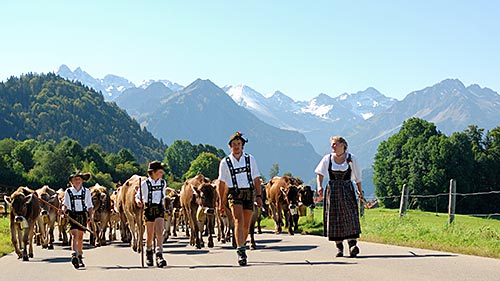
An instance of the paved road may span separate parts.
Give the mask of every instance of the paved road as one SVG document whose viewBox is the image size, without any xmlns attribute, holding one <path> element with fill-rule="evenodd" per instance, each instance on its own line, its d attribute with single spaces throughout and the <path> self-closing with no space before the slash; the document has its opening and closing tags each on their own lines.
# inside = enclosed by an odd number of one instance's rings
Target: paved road
<svg viewBox="0 0 500 281">
<path fill-rule="evenodd" d="M 39 247 L 35 248 L 35 257 L 28 262 L 23 262 L 13 253 L 0 258 L 0 280 L 48 280 L 52 281 L 63 280 L 99 280 L 113 281 L 136 280 L 215 280 L 219 281 L 230 280 L 234 281 L 255 280 L 351 280 L 355 281 L 388 280 L 425 280 L 454 281 L 469 280 L 480 281 L 485 280 L 500 281 L 500 260 L 411 248 L 363 242 L 359 243 L 361 252 L 358 258 L 335 258 L 335 246 L 323 237 L 304 235 L 290 236 L 286 234 L 276 235 L 268 232 L 257 236 L 258 250 L 249 251 L 249 265 L 245 267 L 238 266 L 235 250 L 226 245 L 217 243 L 214 248 L 197 250 L 189 246 L 187 238 L 173 238 L 164 245 L 168 266 L 164 268 L 140 268 L 140 256 L 123 243 L 115 242 L 108 246 L 84 249 L 86 269 L 75 270 L 70 263 L 70 249 L 56 244 L 55 250 L 44 250 Z"/>
</svg>

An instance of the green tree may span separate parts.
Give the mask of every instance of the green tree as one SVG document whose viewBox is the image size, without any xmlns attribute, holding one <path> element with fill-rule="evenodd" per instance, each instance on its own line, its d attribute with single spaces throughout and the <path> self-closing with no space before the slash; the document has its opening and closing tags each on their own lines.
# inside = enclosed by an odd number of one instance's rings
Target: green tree
<svg viewBox="0 0 500 281">
<path fill-rule="evenodd" d="M 183 175 L 182 179 L 185 180 L 193 177 L 198 174 L 202 174 L 207 177 L 211 179 L 216 179 L 218 176 L 218 169 L 221 159 L 212 153 L 208 152 L 203 152 L 194 160 L 193 160 L 191 165 L 188 171 Z"/>
<path fill-rule="evenodd" d="M 279 175 L 279 165 L 277 164 L 272 164 L 272 168 L 270 170 L 269 175 L 271 179 L 274 177 Z"/>
<path fill-rule="evenodd" d="M 435 125 L 419 118 L 411 118 L 404 122 L 400 131 L 381 143 L 375 156 L 374 169 L 374 180 L 376 194 L 381 200 L 382 205 L 391 208 L 396 208 L 399 204 L 402 186 L 403 184 L 407 184 L 411 193 L 416 193 L 421 192 L 428 193 L 430 192 L 423 181 L 423 174 L 429 169 L 426 166 L 430 161 L 427 144 L 428 140 L 433 136 L 438 136 L 441 134 L 436 129 Z M 422 203 L 415 200 L 414 204 L 418 207 Z"/>
<path fill-rule="evenodd" d="M 188 171 L 192 161 L 198 156 L 196 147 L 192 145 L 189 141 L 183 140 L 177 140 L 165 150 L 165 155 L 164 162 L 168 165 L 169 169 L 174 176 L 175 180 L 178 181 L 182 179 L 183 174 Z"/>
</svg>

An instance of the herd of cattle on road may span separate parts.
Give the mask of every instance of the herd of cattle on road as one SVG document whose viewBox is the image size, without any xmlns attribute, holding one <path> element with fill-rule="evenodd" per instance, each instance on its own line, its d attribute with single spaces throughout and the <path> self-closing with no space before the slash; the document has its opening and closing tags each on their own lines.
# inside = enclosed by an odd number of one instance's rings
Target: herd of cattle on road
<svg viewBox="0 0 500 281">
<path fill-rule="evenodd" d="M 166 242 L 170 236 L 177 236 L 177 231 L 183 231 L 190 239 L 190 245 L 199 249 L 206 246 L 202 237 L 208 236 L 208 247 L 214 247 L 215 228 L 218 230 L 216 237 L 218 242 L 223 243 L 232 242 L 232 246 L 236 248 L 235 241 L 232 237 L 234 222 L 227 200 L 222 200 L 226 206 L 224 215 L 219 212 L 219 197 L 226 198 L 227 190 L 222 194 L 218 194 L 215 181 L 211 181 L 201 174 L 185 181 L 180 191 L 168 188 L 164 198 L 165 216 L 165 226 L 163 241 Z M 17 255 L 25 261 L 33 257 L 33 243 L 48 249 L 54 249 L 54 228 L 58 227 L 59 239 L 64 247 L 70 244 L 68 233 L 69 224 L 66 216 L 59 216 L 57 211 L 62 205 L 64 190 L 60 189 L 56 191 L 48 186 L 44 186 L 36 190 L 21 186 L 9 196 L 4 198 L 9 205 L 11 239 Z M 117 238 L 116 231 L 120 230 L 121 241 L 128 243 L 134 251 L 139 252 L 144 228 L 141 209 L 136 204 L 134 198 L 140 183 L 148 178 L 134 175 L 112 192 L 98 184 L 89 188 L 94 206 L 94 215 L 88 226 L 90 234 L 89 242 L 91 246 L 103 246 Z M 301 181 L 293 177 L 285 176 L 272 178 L 263 189 L 263 208 L 254 208 L 254 214 L 250 228 L 250 248 L 255 249 L 254 229 L 261 233 L 260 219 L 267 214 L 273 218 L 275 225 L 275 233 L 280 233 L 284 226 L 290 235 L 298 231 L 298 223 L 299 215 L 304 215 L 308 208 L 310 213 L 314 207 L 313 192 L 310 186 L 303 185 Z"/>
</svg>

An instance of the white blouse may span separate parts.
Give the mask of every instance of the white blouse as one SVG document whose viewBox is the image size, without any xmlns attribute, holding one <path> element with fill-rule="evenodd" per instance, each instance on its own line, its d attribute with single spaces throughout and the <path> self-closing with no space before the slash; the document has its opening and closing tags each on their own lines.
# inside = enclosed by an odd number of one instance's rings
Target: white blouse
<svg viewBox="0 0 500 281">
<path fill-rule="evenodd" d="M 329 177 L 328 169 L 330 160 L 331 160 L 332 165 L 331 169 L 335 171 L 346 171 L 349 165 L 346 160 L 343 163 L 339 164 L 336 163 L 333 158 L 333 152 L 324 156 L 316 167 L 315 172 L 317 174 L 323 175 L 325 177 Z M 352 153 L 351 156 L 351 179 L 356 183 L 361 182 L 362 176 L 361 170 L 359 167 L 357 159 Z"/>
</svg>

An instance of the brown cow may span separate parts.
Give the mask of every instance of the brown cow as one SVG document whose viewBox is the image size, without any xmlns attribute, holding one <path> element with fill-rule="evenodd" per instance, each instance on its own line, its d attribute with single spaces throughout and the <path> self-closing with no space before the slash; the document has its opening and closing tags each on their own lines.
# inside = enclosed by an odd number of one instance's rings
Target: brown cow
<svg viewBox="0 0 500 281">
<path fill-rule="evenodd" d="M 111 208 L 111 212 L 109 222 L 110 231 L 109 234 L 109 240 L 116 240 L 116 230 L 117 230 L 119 226 L 120 216 L 116 207 L 117 195 L 117 190 L 115 190 L 110 196 Z M 118 186 L 117 189 L 119 188 Z"/>
<path fill-rule="evenodd" d="M 58 215 L 58 223 L 59 241 L 62 241 L 62 246 L 69 246 L 71 237 L 68 238 L 69 218 L 68 220 L 67 216 L 62 216 Z M 62 204 L 64 200 L 65 195 L 65 191 L 62 189 L 58 189 L 56 193 L 57 193 L 59 203 L 58 206 L 62 206 Z"/>
<path fill-rule="evenodd" d="M 39 218 L 40 210 L 40 202 L 34 195 L 34 191 L 26 187 L 20 187 L 9 196 L 4 196 L 5 201 L 9 204 L 10 214 L 10 220 L 11 240 L 18 258 L 23 258 L 23 261 L 28 261 L 30 257 L 33 258 L 33 239 L 34 229 L 36 222 Z M 18 244 L 21 244 L 21 239 L 23 248 L 22 253 Z"/>
<path fill-rule="evenodd" d="M 58 219 L 57 209 L 53 208 L 55 207 L 59 209 L 60 205 L 58 194 L 52 189 L 46 185 L 36 190 L 37 196 L 44 200 L 40 200 L 40 206 L 41 208 L 40 219 L 36 221 L 40 223 L 38 227 L 40 231 L 40 235 L 38 235 L 37 244 L 38 246 L 40 242 L 43 248 L 54 249 L 54 232 L 55 224 Z M 49 202 L 48 204 L 43 201 Z M 54 207 L 51 207 L 50 204 Z"/>
<path fill-rule="evenodd" d="M 137 175 L 134 175 L 130 178 L 122 185 L 118 194 L 117 208 L 120 210 L 123 210 L 131 237 L 130 244 L 133 250 L 140 253 L 139 239 L 143 240 L 142 239 L 144 231 L 144 225 L 140 223 L 142 222 L 141 214 L 141 209 L 137 205 L 135 201 L 135 195 L 137 191 L 140 187 L 138 183 L 144 181 L 148 178 Z"/>
<path fill-rule="evenodd" d="M 266 192 L 269 202 L 270 214 L 273 218 L 275 223 L 275 233 L 279 234 L 282 230 L 283 223 L 282 218 L 282 214 L 284 214 L 286 222 L 286 226 L 290 235 L 294 235 L 294 224 L 297 231 L 298 214 L 297 213 L 298 195 L 298 191 L 297 187 L 300 183 L 300 181 L 290 176 L 284 176 L 282 177 L 274 177 L 266 186 Z"/>
<path fill-rule="evenodd" d="M 183 211 L 184 217 L 189 226 L 190 230 L 190 234 L 188 234 L 188 230 L 186 230 L 186 234 L 190 236 L 190 245 L 195 246 L 199 249 L 202 247 L 201 242 L 201 231 L 197 222 L 197 215 L 198 207 L 201 202 L 199 189 L 202 185 L 206 183 L 210 184 L 210 181 L 202 175 L 198 173 L 198 175 L 192 178 L 185 181 L 181 189 L 180 198 L 181 204 Z"/>
<path fill-rule="evenodd" d="M 106 231 L 110 221 L 111 211 L 111 202 L 109 194 L 106 187 L 97 184 L 90 188 L 92 198 L 92 202 L 94 207 L 93 215 L 91 223 L 92 230 L 94 231 L 95 235 L 92 232 L 90 235 L 90 245 L 95 246 L 102 246 L 107 244 L 106 237 L 105 238 Z"/>
<path fill-rule="evenodd" d="M 234 234 L 235 223 L 234 222 L 234 218 L 232 214 L 232 209 L 229 207 L 229 203 L 227 199 L 228 189 L 227 185 L 220 185 L 224 187 L 217 191 L 217 200 L 216 215 L 218 222 L 218 239 L 221 243 L 225 243 L 231 240 L 232 234 Z M 222 203 L 225 207 L 225 213 L 220 213 L 219 201 L 218 198 L 222 198 Z M 237 247 L 236 243 L 236 239 L 232 239 L 232 247 L 235 248 Z M 215 180 L 213 184 L 217 186 L 217 180 Z"/>
<path fill-rule="evenodd" d="M 314 213 L 315 204 L 314 201 L 314 192 L 311 187 L 312 186 L 306 185 L 300 185 L 299 188 L 299 215 L 302 216 L 306 216 L 307 214 L 307 209 L 309 209 L 310 215 L 311 213 L 310 218 L 313 219 Z"/>
<path fill-rule="evenodd" d="M 168 195 L 171 199 L 172 205 L 172 235 L 177 238 L 177 231 L 179 230 L 179 226 L 182 226 L 184 231 L 186 226 L 184 221 L 181 203 L 180 200 L 180 191 L 176 190 Z"/>
</svg>

